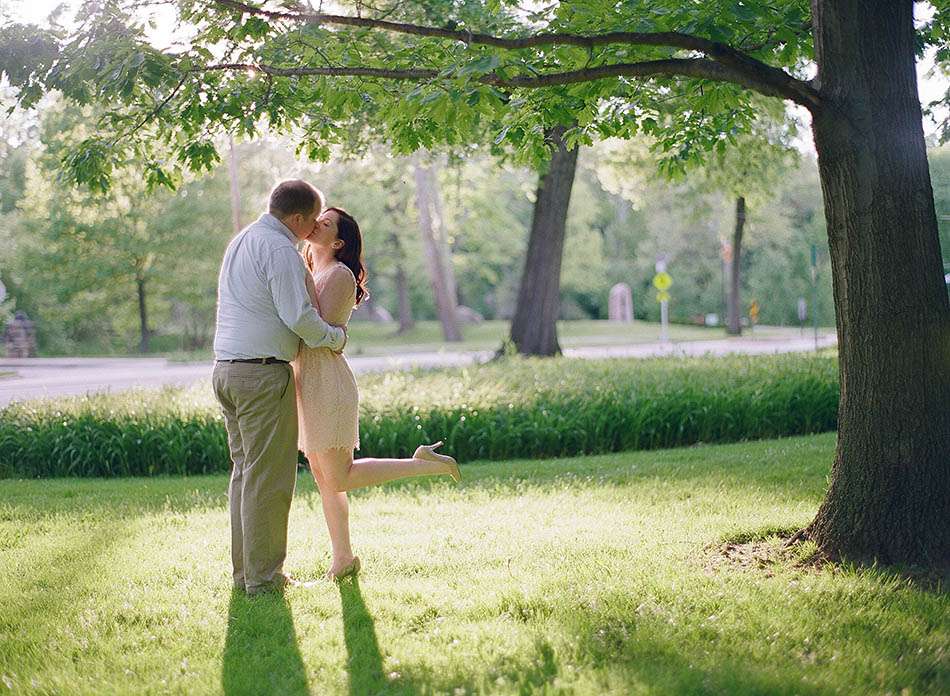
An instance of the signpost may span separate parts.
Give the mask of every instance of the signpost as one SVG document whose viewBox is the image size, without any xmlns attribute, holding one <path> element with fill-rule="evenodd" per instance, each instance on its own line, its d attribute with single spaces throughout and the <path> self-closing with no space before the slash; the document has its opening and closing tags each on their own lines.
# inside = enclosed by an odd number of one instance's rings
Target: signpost
<svg viewBox="0 0 950 696">
<path fill-rule="evenodd" d="M 800 325 L 800 334 L 802 337 L 804 331 L 803 327 L 808 315 L 808 309 L 807 302 L 803 296 L 798 299 L 797 310 L 797 314 Z"/>
<path fill-rule="evenodd" d="M 660 303 L 661 317 L 661 341 L 666 342 L 669 340 L 668 335 L 668 325 L 669 321 L 668 310 L 668 303 L 670 299 L 670 294 L 668 291 L 672 284 L 672 278 L 665 270 L 665 261 L 658 261 L 656 265 L 657 271 L 652 282 L 657 291 L 656 299 Z"/>
</svg>

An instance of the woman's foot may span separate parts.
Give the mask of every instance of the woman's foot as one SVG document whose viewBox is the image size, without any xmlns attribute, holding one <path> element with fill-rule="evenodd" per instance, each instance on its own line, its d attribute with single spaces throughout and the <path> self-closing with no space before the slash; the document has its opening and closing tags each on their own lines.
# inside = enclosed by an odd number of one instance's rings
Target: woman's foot
<svg viewBox="0 0 950 696">
<path fill-rule="evenodd" d="M 420 459 L 442 463 L 446 468 L 446 473 L 452 476 L 456 483 L 459 483 L 461 479 L 460 470 L 457 462 L 452 456 L 436 453 L 434 450 L 441 446 L 444 442 L 440 441 L 431 445 L 422 445 L 418 447 L 414 454 L 414 459 Z"/>
<path fill-rule="evenodd" d="M 334 562 L 330 569 L 326 572 L 325 576 L 328 580 L 337 581 L 343 578 L 358 574 L 361 566 L 359 557 L 354 556 L 349 562 L 339 563 Z"/>
</svg>

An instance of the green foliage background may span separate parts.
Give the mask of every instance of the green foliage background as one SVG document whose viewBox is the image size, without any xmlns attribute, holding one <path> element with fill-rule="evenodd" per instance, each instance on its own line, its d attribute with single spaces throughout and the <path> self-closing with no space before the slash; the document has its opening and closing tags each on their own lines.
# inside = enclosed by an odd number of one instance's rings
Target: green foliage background
<svg viewBox="0 0 950 696">
<path fill-rule="evenodd" d="M 227 168 L 221 163 L 207 176 L 187 178 L 177 191 L 148 191 L 142 175 L 118 174 L 110 193 L 97 195 L 62 180 L 57 161 L 69 143 L 83 136 L 88 112 L 53 101 L 38 120 L 23 119 L 20 134 L 10 132 L 0 156 L 0 276 L 17 304 L 37 322 L 43 354 L 124 354 L 135 350 L 139 340 L 136 273 L 145 278 L 153 352 L 206 349 L 212 330 L 217 268 L 231 232 Z M 606 318 L 609 287 L 620 281 L 632 285 L 636 317 L 656 321 L 659 313 L 651 283 L 656 255 L 666 252 L 674 280 L 671 318 L 682 323 L 711 312 L 722 314 L 724 277 L 720 255 L 721 240 L 730 237 L 734 213 L 730 193 L 712 185 L 702 169 L 669 184 L 658 172 L 647 141 L 610 141 L 582 150 L 569 216 L 562 275 L 562 319 Z M 331 203 L 348 208 L 361 223 L 374 300 L 396 314 L 395 267 L 401 263 L 408 279 L 414 318 L 434 319 L 435 309 L 424 263 L 414 203 L 411 161 L 374 148 L 355 158 L 342 149 L 330 165 L 309 164 L 297 160 L 282 139 L 237 145 L 243 224 L 263 211 L 268 190 L 280 177 L 301 176 L 318 183 Z M 538 177 L 533 171 L 474 150 L 465 157 L 436 158 L 445 213 L 444 220 L 461 301 L 491 319 L 512 316 Z M 797 297 L 810 298 L 808 247 L 819 245 L 819 323 L 834 323 L 820 192 L 815 163 L 805 156 L 782 163 L 773 185 L 751 199 L 743 265 L 743 305 L 759 302 L 761 324 L 795 324 Z M 950 164 L 943 149 L 934 149 L 931 156 L 938 210 L 947 210 L 946 185 Z"/>
</svg>

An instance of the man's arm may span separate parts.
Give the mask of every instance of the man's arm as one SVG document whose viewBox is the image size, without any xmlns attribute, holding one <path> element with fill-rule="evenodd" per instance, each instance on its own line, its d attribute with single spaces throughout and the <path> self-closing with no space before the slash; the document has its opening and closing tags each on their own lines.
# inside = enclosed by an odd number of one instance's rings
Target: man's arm
<svg viewBox="0 0 950 696">
<path fill-rule="evenodd" d="M 268 261 L 266 271 L 269 288 L 280 319 L 310 347 L 327 347 L 338 352 L 342 350 L 346 342 L 346 335 L 343 329 L 329 325 L 314 309 L 305 282 L 306 268 L 298 253 L 293 248 L 288 247 L 275 250 Z"/>
</svg>

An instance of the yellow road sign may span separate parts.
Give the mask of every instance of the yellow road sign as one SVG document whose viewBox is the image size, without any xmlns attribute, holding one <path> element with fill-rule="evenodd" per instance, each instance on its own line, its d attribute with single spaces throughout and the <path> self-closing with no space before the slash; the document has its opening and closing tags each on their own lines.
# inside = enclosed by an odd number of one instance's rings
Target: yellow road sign
<svg viewBox="0 0 950 696">
<path fill-rule="evenodd" d="M 664 290 L 659 290 L 656 296 L 658 302 L 670 301 L 670 295 L 668 291 Z"/>
<path fill-rule="evenodd" d="M 655 288 L 660 291 L 666 291 L 671 287 L 672 279 L 670 275 L 664 271 L 656 274 L 652 281 Z"/>
</svg>

